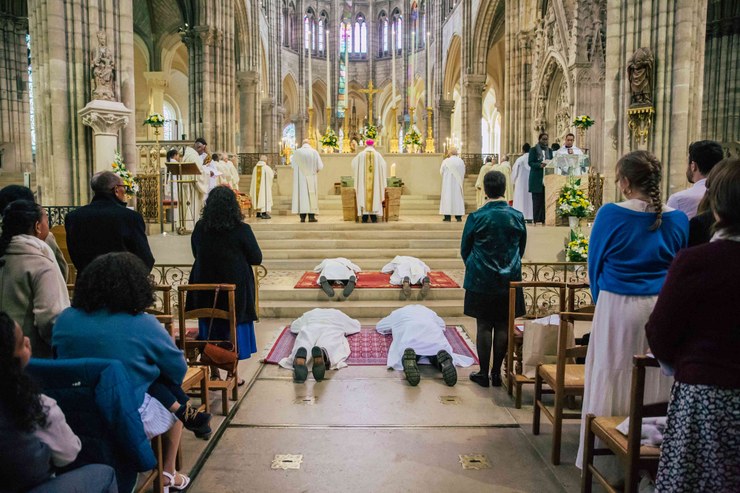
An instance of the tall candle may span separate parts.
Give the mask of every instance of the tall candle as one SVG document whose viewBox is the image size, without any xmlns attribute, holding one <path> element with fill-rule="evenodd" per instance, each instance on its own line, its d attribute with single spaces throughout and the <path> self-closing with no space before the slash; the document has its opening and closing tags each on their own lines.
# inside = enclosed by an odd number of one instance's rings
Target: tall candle
<svg viewBox="0 0 740 493">
<path fill-rule="evenodd" d="M 392 65 L 392 105 L 394 106 L 396 105 L 395 101 L 396 97 L 396 74 L 395 57 L 396 51 L 395 44 L 395 40 L 396 36 L 394 27 L 391 30 L 391 43 Z"/>
<path fill-rule="evenodd" d="M 414 107 L 414 83 L 415 69 L 414 65 L 415 59 L 415 33 L 416 32 L 412 31 L 411 36 L 411 43 L 410 66 L 411 74 L 410 81 L 410 85 L 409 96 L 410 100 L 409 103 L 410 107 Z M 415 122 L 410 122 L 412 126 Z"/>
<path fill-rule="evenodd" d="M 326 37 L 325 47 L 326 57 L 326 73 L 327 77 L 326 82 L 326 106 L 331 108 L 330 86 L 331 88 L 331 64 L 330 59 L 329 40 L 330 38 L 329 33 L 329 29 L 325 29 Z M 327 121 L 327 126 L 329 123 Z"/>
<path fill-rule="evenodd" d="M 345 111 L 349 110 L 349 83 L 350 79 L 349 64 L 349 34 L 348 30 L 351 29 L 351 24 L 347 24 L 345 32 L 345 70 L 346 74 L 345 79 L 345 84 L 346 106 Z"/>
<path fill-rule="evenodd" d="M 311 52 L 313 44 L 313 23 L 311 20 L 309 30 L 310 31 L 308 50 L 308 88 L 309 100 L 308 107 L 313 109 L 312 86 L 312 59 Z"/>
<path fill-rule="evenodd" d="M 426 72 L 427 76 L 426 85 L 427 103 L 427 107 L 431 107 L 432 98 L 431 97 L 431 81 L 430 58 L 430 34 L 431 33 L 427 32 L 426 49 Z"/>
<path fill-rule="evenodd" d="M 390 172 L 390 176 L 395 177 L 396 175 L 396 164 L 395 162 L 391 164 Z"/>
</svg>

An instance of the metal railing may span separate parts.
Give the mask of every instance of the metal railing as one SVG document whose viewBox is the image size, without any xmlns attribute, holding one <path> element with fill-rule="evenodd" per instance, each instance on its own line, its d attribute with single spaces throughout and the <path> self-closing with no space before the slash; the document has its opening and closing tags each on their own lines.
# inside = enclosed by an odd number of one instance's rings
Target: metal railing
<svg viewBox="0 0 740 493">
<path fill-rule="evenodd" d="M 251 175 L 254 167 L 263 155 L 267 157 L 267 163 L 274 168 L 277 165 L 282 164 L 282 157 L 277 153 L 238 153 L 238 170 L 240 175 Z"/>
<path fill-rule="evenodd" d="M 522 282 L 558 282 L 570 284 L 583 284 L 589 282 L 588 278 L 587 263 L 583 262 L 569 262 L 531 263 L 522 263 Z M 559 311 L 559 293 L 557 289 L 543 288 L 524 288 L 524 297 L 527 316 L 538 317 L 545 316 Z M 590 289 L 580 289 L 574 292 L 574 309 L 593 304 Z"/>
<path fill-rule="evenodd" d="M 81 206 L 43 206 L 47 211 L 49 226 L 51 228 L 58 225 L 64 225 L 64 221 L 68 213 L 80 207 Z"/>
</svg>

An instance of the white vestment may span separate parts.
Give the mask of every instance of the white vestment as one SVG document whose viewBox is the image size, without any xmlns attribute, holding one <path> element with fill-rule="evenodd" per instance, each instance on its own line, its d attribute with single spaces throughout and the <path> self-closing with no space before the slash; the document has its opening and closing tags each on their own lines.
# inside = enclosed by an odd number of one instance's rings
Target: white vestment
<svg viewBox="0 0 740 493">
<path fill-rule="evenodd" d="M 230 178 L 229 180 L 234 191 L 239 189 L 239 174 L 237 169 L 233 162 L 229 160 L 225 161 L 225 166 L 228 171 Z"/>
<path fill-rule="evenodd" d="M 507 202 L 513 200 L 513 189 L 511 179 L 511 167 L 510 162 L 506 161 L 493 166 L 493 171 L 499 171 L 505 176 L 506 182 L 505 192 L 504 197 Z"/>
<path fill-rule="evenodd" d="M 582 150 L 574 145 L 575 146 L 569 147 L 571 148 L 563 147 L 565 146 L 559 148 L 558 150 L 554 152 L 554 155 L 558 155 L 563 154 L 581 155 L 583 154 Z"/>
<path fill-rule="evenodd" d="M 421 283 L 423 279 L 431 270 L 424 262 L 417 258 L 409 256 L 396 256 L 393 260 L 382 268 L 381 272 L 386 273 L 392 273 L 390 280 L 390 284 L 395 285 L 402 285 L 404 277 L 409 277 L 411 284 L 417 284 Z"/>
<path fill-rule="evenodd" d="M 272 192 L 272 188 L 274 176 L 274 172 L 271 167 L 267 165 L 264 161 L 260 161 L 254 166 L 250 187 L 250 196 L 252 200 L 252 207 L 257 212 L 271 212 L 273 203 Z"/>
<path fill-rule="evenodd" d="M 442 184 L 440 202 L 439 214 L 444 215 L 448 215 L 461 216 L 465 214 L 465 209 L 463 187 L 463 182 L 465 174 L 465 165 L 463 160 L 457 156 L 453 155 L 443 160 L 440 169 L 440 173 L 442 176 Z"/>
<path fill-rule="evenodd" d="M 208 187 L 206 195 L 210 193 L 210 191 L 218 185 L 219 178 L 223 173 L 218 169 L 217 162 L 211 161 L 207 164 L 203 164 L 203 168 L 208 174 Z"/>
<path fill-rule="evenodd" d="M 513 201 L 513 208 L 523 213 L 525 220 L 532 220 L 533 216 L 532 196 L 528 188 L 530 169 L 528 162 L 528 153 L 525 153 L 516 160 L 512 169 L 511 180 L 514 186 Z"/>
<path fill-rule="evenodd" d="M 291 164 L 294 170 L 292 204 L 292 213 L 299 214 L 314 214 L 318 213 L 318 187 L 317 174 L 324 166 L 319 153 L 308 144 L 304 144 L 302 147 L 296 150 L 293 156 Z"/>
<path fill-rule="evenodd" d="M 488 172 L 493 170 L 493 164 L 491 163 L 489 164 L 484 164 L 481 168 L 477 179 L 475 184 L 476 192 L 476 204 L 479 209 L 484 203 L 485 203 L 486 199 L 483 182 L 484 181 L 484 177 Z"/>
<path fill-rule="evenodd" d="M 338 258 L 324 259 L 321 263 L 314 268 L 314 272 L 320 272 L 319 279 L 316 284 L 320 284 L 319 280 L 322 276 L 331 281 L 344 281 L 348 280 L 357 273 L 361 271 L 361 268 L 346 258 L 340 257 Z"/>
<path fill-rule="evenodd" d="M 298 349 L 302 347 L 306 348 L 308 355 L 307 365 L 311 359 L 311 349 L 315 346 L 325 349 L 329 359 L 331 369 L 343 368 L 347 366 L 345 362 L 350 354 L 350 348 L 346 336 L 360 332 L 361 327 L 360 322 L 335 309 L 322 309 L 316 308 L 305 313 L 299 318 L 292 322 L 290 329 L 292 333 L 298 334 L 290 356 L 282 359 L 279 363 L 280 366 L 289 369 L 293 369 L 293 360 Z"/>
<path fill-rule="evenodd" d="M 392 333 L 393 340 L 388 351 L 387 366 L 396 370 L 402 370 L 402 358 L 405 348 L 412 348 L 418 356 L 436 356 L 440 350 L 446 350 L 452 357 L 455 366 L 466 367 L 474 363 L 473 358 L 453 353 L 451 346 L 445 336 L 445 323 L 435 312 L 422 305 L 407 305 L 394 311 L 388 316 L 378 322 L 376 329 L 379 333 L 384 334 Z"/>
<path fill-rule="evenodd" d="M 183 202 L 190 202 L 190 206 L 186 211 L 186 224 L 184 226 L 188 229 L 192 230 L 196 221 L 200 218 L 201 211 L 206 197 L 209 190 L 210 174 L 209 170 L 204 167 L 202 163 L 202 159 L 192 147 L 186 147 L 181 162 L 186 163 L 192 162 L 196 164 L 202 173 L 191 177 L 187 176 L 181 176 L 176 179 L 180 180 L 193 178 L 194 182 L 192 186 L 186 185 L 183 188 Z"/>
<path fill-rule="evenodd" d="M 227 186 L 233 190 L 238 190 L 238 174 L 235 175 L 235 169 L 233 165 L 230 161 L 216 161 L 216 167 L 221 174 L 222 175 L 217 176 L 217 185 L 223 185 Z"/>
<path fill-rule="evenodd" d="M 357 209 L 357 215 L 382 215 L 383 211 L 382 203 L 385 196 L 385 190 L 387 183 L 387 165 L 381 154 L 372 147 L 367 147 L 356 156 L 352 161 L 352 166 L 356 193 Z"/>
</svg>

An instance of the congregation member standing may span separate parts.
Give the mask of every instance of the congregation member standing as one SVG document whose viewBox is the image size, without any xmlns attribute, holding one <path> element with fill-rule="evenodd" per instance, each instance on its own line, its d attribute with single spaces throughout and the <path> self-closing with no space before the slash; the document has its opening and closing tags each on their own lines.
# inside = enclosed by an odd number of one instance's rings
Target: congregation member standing
<svg viewBox="0 0 740 493">
<path fill-rule="evenodd" d="M 272 187 L 274 176 L 274 172 L 270 166 L 266 164 L 267 156 L 261 155 L 253 170 L 250 188 L 250 196 L 252 200 L 252 206 L 256 213 L 257 218 L 267 219 L 271 218 L 270 212 L 273 204 L 272 191 Z"/>
<path fill-rule="evenodd" d="M 528 184 L 528 190 L 531 194 L 533 211 L 533 224 L 540 223 L 544 225 L 545 221 L 545 198 L 544 175 L 544 168 L 549 164 L 553 157 L 553 152 L 548 146 L 549 138 L 547 133 L 541 133 L 538 138 L 538 144 L 531 148 L 528 155 L 528 163 L 530 170 Z"/>
<path fill-rule="evenodd" d="M 368 222 L 368 218 L 373 222 L 377 222 L 377 216 L 383 214 L 383 203 L 385 196 L 385 189 L 387 185 L 387 166 L 383 157 L 374 147 L 374 142 L 371 138 L 366 141 L 366 148 L 351 160 L 355 183 L 357 210 L 357 215 L 362 217 L 362 223 Z"/>
<path fill-rule="evenodd" d="M 528 163 L 530 146 L 527 142 L 522 147 L 523 154 L 515 161 L 512 169 L 511 180 L 514 187 L 512 207 L 521 212 L 524 216 L 525 221 L 531 222 L 533 217 L 532 210 L 532 197 L 529 191 L 529 180 L 530 168 Z"/>
<path fill-rule="evenodd" d="M 65 226 L 69 255 L 79 275 L 94 258 L 107 253 L 127 251 L 133 253 L 141 259 L 149 270 L 154 266 L 154 259 L 147 240 L 145 224 L 141 214 L 126 207 L 126 188 L 121 177 L 112 172 L 105 171 L 94 174 L 91 180 L 91 187 L 95 195 L 89 204 L 70 212 L 65 219 Z"/>
<path fill-rule="evenodd" d="M 293 180 L 292 209 L 292 214 L 299 214 L 301 223 L 305 222 L 307 215 L 309 222 L 317 222 L 316 215 L 319 211 L 318 202 L 318 174 L 324 165 L 318 152 L 311 147 L 308 139 L 304 139 L 301 147 L 295 151 L 291 162 L 291 166 L 294 170 Z"/>
<path fill-rule="evenodd" d="M 723 149 L 719 143 L 711 140 L 702 140 L 690 144 L 686 176 L 689 183 L 694 184 L 691 188 L 672 194 L 667 201 L 668 206 L 682 211 L 691 219 L 696 216 L 699 205 L 707 190 L 706 179 L 713 167 L 723 159 Z"/>
<path fill-rule="evenodd" d="M 465 173 L 465 163 L 458 155 L 458 149 L 455 147 L 450 147 L 449 152 L 451 156 L 443 160 L 440 168 L 440 172 L 442 179 L 439 214 L 444 216 L 443 221 L 449 222 L 454 214 L 457 221 L 461 223 L 465 210 L 463 186 Z"/>
<path fill-rule="evenodd" d="M 687 244 L 688 220 L 685 214 L 662 205 L 661 188 L 662 165 L 656 157 L 647 151 L 635 151 L 625 155 L 617 162 L 615 174 L 625 202 L 604 204 L 597 214 L 590 237 L 588 268 L 592 297 L 596 304 L 585 368 L 585 385 L 582 413 L 600 416 L 620 416 L 629 414 L 633 355 L 647 353 L 648 347 L 644 327 L 652 311 L 670 265 L 677 252 Z M 669 396 L 671 379 L 661 375 L 659 369 L 648 369 L 645 386 L 645 403 L 666 402 Z M 597 461 L 605 461 L 600 467 L 611 479 L 618 480 L 615 458 L 598 457 Z M 580 443 L 576 465 L 580 468 L 583 463 L 583 442 L 586 420 L 581 423 Z"/>
</svg>

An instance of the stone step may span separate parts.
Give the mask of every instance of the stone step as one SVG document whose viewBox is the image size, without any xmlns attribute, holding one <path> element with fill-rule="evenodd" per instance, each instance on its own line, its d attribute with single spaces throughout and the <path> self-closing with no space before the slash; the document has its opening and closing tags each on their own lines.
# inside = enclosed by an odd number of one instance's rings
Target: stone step
<svg viewBox="0 0 740 493">
<path fill-rule="evenodd" d="M 303 248 L 263 249 L 263 257 L 272 261 L 279 261 L 285 259 L 300 259 L 309 256 L 314 252 L 322 258 L 346 257 L 356 263 L 355 259 L 362 258 L 377 258 L 390 260 L 397 255 L 415 256 L 423 259 L 430 258 L 448 258 L 452 259 L 459 258 L 459 248 L 370 248 L 331 248 L 309 249 L 306 244 Z M 365 266 L 357 264 L 367 270 Z"/>
<path fill-rule="evenodd" d="M 415 249 L 426 250 L 432 248 L 459 248 L 460 244 L 459 239 L 416 239 L 392 238 L 379 239 L 372 235 L 372 239 L 361 238 L 339 239 L 332 237 L 330 239 L 314 236 L 308 244 L 304 244 L 286 238 L 265 240 L 262 236 L 258 237 L 262 251 L 275 251 L 287 246 L 294 247 L 300 243 L 307 250 L 314 249 L 354 249 L 360 247 L 367 249 L 371 248 L 384 249 L 394 248 L 403 249 Z"/>
<path fill-rule="evenodd" d="M 278 259 L 272 256 L 271 253 L 263 252 L 263 264 L 269 271 L 274 270 L 298 270 L 307 271 L 312 270 L 326 258 L 330 258 L 338 256 L 344 256 L 350 259 L 364 270 L 369 271 L 378 271 L 392 259 L 396 255 L 395 253 L 384 257 L 380 257 L 376 255 L 369 257 L 350 257 L 346 255 L 324 255 L 320 252 L 304 252 L 304 256 L 297 258 L 284 258 Z M 464 269 L 464 264 L 461 258 L 447 257 L 435 257 L 423 256 L 415 251 L 412 255 L 422 259 L 432 270 L 459 269 Z"/>
<path fill-rule="evenodd" d="M 413 301 L 387 301 L 383 300 L 355 301 L 351 299 L 344 301 L 333 301 L 326 298 L 318 307 L 322 308 L 336 308 L 353 318 L 368 318 L 379 319 L 385 317 L 394 310 L 410 304 L 421 304 L 436 312 L 441 317 L 463 317 L 463 303 L 458 300 L 425 300 L 421 302 Z M 293 319 L 299 317 L 308 311 L 317 308 L 316 301 L 260 301 L 260 316 L 266 318 L 288 318 Z"/>
<path fill-rule="evenodd" d="M 444 222 L 440 219 L 421 222 L 413 222 L 395 221 L 364 224 L 351 221 L 340 221 L 336 215 L 319 215 L 319 222 L 313 223 L 300 223 L 297 217 L 294 224 L 286 224 L 282 222 L 271 222 L 267 220 L 260 221 L 253 219 L 249 224 L 255 232 L 268 231 L 278 231 L 288 236 L 292 231 L 301 232 L 311 231 L 319 237 L 323 231 L 328 233 L 340 231 L 356 231 L 373 233 L 387 231 L 423 231 L 436 232 L 440 234 L 456 232 L 461 235 L 464 222 Z M 329 219 L 322 221 L 322 217 Z"/>
<path fill-rule="evenodd" d="M 368 237 L 375 240 L 398 240 L 400 235 L 404 240 L 447 241 L 455 241 L 458 247 L 461 236 L 461 231 L 450 231 L 440 235 L 440 231 L 420 230 L 409 230 L 399 234 L 398 230 L 377 230 L 373 228 L 366 233 L 356 230 L 349 231 L 345 230 L 340 231 L 334 230 L 324 233 L 313 231 L 306 231 L 301 229 L 286 231 L 270 231 L 253 228 L 261 247 L 265 245 L 267 241 L 278 240 L 284 243 L 294 240 L 315 240 L 322 237 L 337 240 L 349 240 L 362 241 Z"/>
<path fill-rule="evenodd" d="M 260 289 L 260 302 L 298 301 L 303 302 L 324 302 L 330 300 L 320 288 L 314 289 L 272 288 L 268 286 Z M 348 301 L 402 301 L 406 300 L 399 285 L 397 289 L 393 288 L 365 289 L 359 288 L 354 290 Z M 460 288 L 431 288 L 427 296 L 426 301 L 435 300 L 439 301 L 446 300 L 455 301 L 461 303 L 464 298 L 464 290 Z M 420 287 L 413 287 L 408 301 L 423 302 Z M 341 297 L 342 287 L 335 287 L 335 298 Z"/>
</svg>

